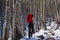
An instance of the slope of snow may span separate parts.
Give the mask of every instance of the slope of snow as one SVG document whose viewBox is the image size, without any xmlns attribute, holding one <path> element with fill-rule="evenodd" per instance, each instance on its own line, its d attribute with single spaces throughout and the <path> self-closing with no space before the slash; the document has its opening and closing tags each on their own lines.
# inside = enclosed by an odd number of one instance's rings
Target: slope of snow
<svg viewBox="0 0 60 40">
<path fill-rule="evenodd" d="M 28 38 L 28 34 L 29 30 L 28 25 L 26 25 L 26 30 L 25 31 L 26 33 L 24 37 L 19 40 L 37 40 L 41 38 L 36 37 L 42 35 L 43 35 L 45 39 L 44 40 L 49 38 L 49 36 L 56 38 L 54 39 L 57 40 L 59 39 L 60 40 L 60 28 L 56 30 L 55 31 L 55 27 L 57 27 L 57 24 L 55 22 L 51 22 L 51 25 L 49 26 L 45 26 L 48 27 L 46 28 L 50 30 L 48 30 L 40 29 L 39 31 L 34 33 L 34 35 L 33 33 L 31 38 Z M 54 36 L 50 33 L 53 29 L 54 31 L 55 35 Z M 11 34 L 10 32 L 10 36 L 8 40 L 9 40 L 13 39 L 11 38 Z M 53 28 L 52 30 L 51 28 L 52 26 Z M 10 31 L 12 32 L 11 29 Z M 46 33 L 48 34 L 43 34 Z"/>
</svg>

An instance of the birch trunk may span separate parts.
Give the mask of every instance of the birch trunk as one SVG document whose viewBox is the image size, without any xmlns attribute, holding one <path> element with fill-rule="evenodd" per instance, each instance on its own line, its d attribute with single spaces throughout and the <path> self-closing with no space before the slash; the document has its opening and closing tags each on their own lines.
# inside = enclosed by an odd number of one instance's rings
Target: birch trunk
<svg viewBox="0 0 60 40">
<path fill-rule="evenodd" d="M 3 40 L 8 40 L 9 35 L 9 31 L 10 23 L 10 1 L 6 0 L 6 14 L 7 12 L 6 16 L 7 20 L 6 18 L 6 27 L 4 33 L 5 31 L 4 36 Z"/>
</svg>

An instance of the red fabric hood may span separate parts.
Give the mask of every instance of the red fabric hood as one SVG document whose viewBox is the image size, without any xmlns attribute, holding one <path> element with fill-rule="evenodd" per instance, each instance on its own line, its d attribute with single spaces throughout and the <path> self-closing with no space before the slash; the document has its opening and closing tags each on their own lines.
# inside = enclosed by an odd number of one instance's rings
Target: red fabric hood
<svg viewBox="0 0 60 40">
<path fill-rule="evenodd" d="M 32 23 L 32 20 L 33 14 L 28 14 L 27 19 L 28 23 Z"/>
</svg>

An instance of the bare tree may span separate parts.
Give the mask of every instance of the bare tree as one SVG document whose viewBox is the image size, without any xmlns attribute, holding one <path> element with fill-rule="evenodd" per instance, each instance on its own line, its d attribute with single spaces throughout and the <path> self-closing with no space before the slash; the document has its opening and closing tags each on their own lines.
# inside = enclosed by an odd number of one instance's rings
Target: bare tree
<svg viewBox="0 0 60 40">
<path fill-rule="evenodd" d="M 4 32 L 4 36 L 3 40 L 8 40 L 9 35 L 9 31 L 10 23 L 10 1 L 6 0 L 6 14 L 7 12 L 6 17 L 6 27 Z"/>
</svg>

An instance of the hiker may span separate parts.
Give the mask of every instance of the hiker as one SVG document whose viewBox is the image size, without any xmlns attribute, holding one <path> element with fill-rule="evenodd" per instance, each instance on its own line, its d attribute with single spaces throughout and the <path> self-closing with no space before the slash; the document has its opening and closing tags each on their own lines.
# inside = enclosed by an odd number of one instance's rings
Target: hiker
<svg viewBox="0 0 60 40">
<path fill-rule="evenodd" d="M 34 29 L 33 18 L 33 14 L 28 14 L 27 19 L 28 23 L 29 33 L 29 38 L 31 38 L 33 33 L 34 33 Z"/>
</svg>

